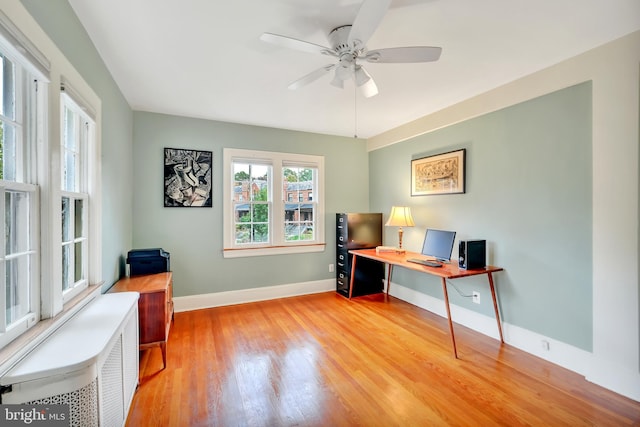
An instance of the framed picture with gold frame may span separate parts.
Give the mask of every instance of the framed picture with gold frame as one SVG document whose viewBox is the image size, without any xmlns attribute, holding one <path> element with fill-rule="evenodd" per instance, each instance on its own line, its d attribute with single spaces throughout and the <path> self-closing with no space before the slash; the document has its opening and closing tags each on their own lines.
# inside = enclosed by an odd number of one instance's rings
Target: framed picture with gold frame
<svg viewBox="0 0 640 427">
<path fill-rule="evenodd" d="M 465 163 L 466 149 L 462 149 L 454 151 L 411 160 L 411 196 L 415 196 L 445 194 L 454 194 L 465 193 Z"/>
</svg>

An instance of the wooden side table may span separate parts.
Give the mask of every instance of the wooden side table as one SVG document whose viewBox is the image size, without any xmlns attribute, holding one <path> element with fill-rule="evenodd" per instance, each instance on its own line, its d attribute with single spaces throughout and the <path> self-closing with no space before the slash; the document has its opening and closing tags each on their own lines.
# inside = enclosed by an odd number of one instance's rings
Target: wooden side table
<svg viewBox="0 0 640 427">
<path fill-rule="evenodd" d="M 155 346 L 160 346 L 162 352 L 163 364 L 166 368 L 166 346 L 174 310 L 172 296 L 172 272 L 164 272 L 155 274 L 126 277 L 115 283 L 109 292 L 123 292 L 134 291 L 140 294 L 138 302 L 139 328 L 139 350 Z"/>
</svg>

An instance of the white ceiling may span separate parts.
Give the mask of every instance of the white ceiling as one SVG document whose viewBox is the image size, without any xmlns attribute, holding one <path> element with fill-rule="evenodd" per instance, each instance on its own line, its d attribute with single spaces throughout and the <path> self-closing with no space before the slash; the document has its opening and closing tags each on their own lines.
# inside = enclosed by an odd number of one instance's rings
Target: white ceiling
<svg viewBox="0 0 640 427">
<path fill-rule="evenodd" d="M 417 64 L 364 64 L 379 88 L 379 96 L 364 98 L 349 81 L 343 90 L 330 85 L 330 74 L 296 91 L 286 89 L 289 83 L 332 61 L 330 57 L 281 48 L 258 40 L 262 32 L 270 32 L 328 46 L 327 34 L 335 27 L 352 23 L 362 0 L 109 0 L 69 0 L 129 104 L 136 110 L 328 134 L 368 138 L 543 68 L 640 29 L 640 0 L 394 0 L 380 25 L 367 44 L 369 49 L 416 45 L 439 46 L 444 48 L 439 62 Z"/>
</svg>

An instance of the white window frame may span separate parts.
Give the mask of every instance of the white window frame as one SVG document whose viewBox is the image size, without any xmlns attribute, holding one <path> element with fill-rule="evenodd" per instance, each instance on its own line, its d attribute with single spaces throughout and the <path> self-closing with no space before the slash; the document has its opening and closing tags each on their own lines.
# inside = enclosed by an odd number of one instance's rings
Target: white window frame
<svg viewBox="0 0 640 427">
<path fill-rule="evenodd" d="M 223 156 L 223 258 L 230 258 L 269 255 L 320 252 L 325 250 L 324 165 L 324 156 L 240 149 L 224 148 Z M 234 188 L 233 163 L 239 161 L 267 164 L 271 164 L 272 169 L 270 186 L 271 202 L 271 210 L 269 227 L 270 233 L 269 243 L 259 244 L 236 244 L 235 240 L 233 192 Z M 286 197 L 284 193 L 283 180 L 283 169 L 292 165 L 308 167 L 316 169 L 317 173 L 315 180 L 315 196 L 313 201 L 316 205 L 315 218 L 315 239 L 310 241 L 285 241 L 284 225 Z"/>
<path fill-rule="evenodd" d="M 32 311 L 21 325 L 8 328 L 0 327 L 0 371 L 0 375 L 14 363 L 42 342 L 49 334 L 81 309 L 89 301 L 99 295 L 102 282 L 101 149 L 101 100 L 65 57 L 36 26 L 26 25 L 32 17 L 18 4 L 0 10 L 0 52 L 24 70 L 23 82 L 16 91 L 21 90 L 19 101 L 24 105 L 16 111 L 30 114 L 23 120 L 15 118 L 24 127 L 21 133 L 25 174 L 14 181 L 0 181 L 0 198 L 3 191 L 27 192 L 35 197 L 30 197 L 29 210 L 37 213 L 31 219 L 29 236 L 34 242 L 27 252 L 35 259 L 29 267 L 30 277 L 37 278 L 29 295 L 33 298 Z M 61 102 L 62 92 L 69 94 L 87 116 L 93 120 L 94 126 L 87 152 L 88 170 L 84 197 L 88 204 L 88 220 L 82 225 L 87 228 L 88 262 L 86 278 L 89 289 L 84 292 L 62 295 L 62 262 L 61 195 L 60 128 Z M 0 292 L 5 293 L 4 286 L 0 286 Z M 0 277 L 4 277 L 5 271 L 1 270 Z M 20 28 L 12 22 L 22 23 Z M 4 212 L 0 212 L 4 224 Z M 3 247 L 0 256 L 5 257 Z"/>
<path fill-rule="evenodd" d="M 90 220 L 92 211 L 89 201 L 89 177 L 92 166 L 89 155 L 92 146 L 95 142 L 95 133 L 96 125 L 94 121 L 86 112 L 87 108 L 82 106 L 71 96 L 67 93 L 63 92 L 60 97 L 60 157 L 61 161 L 60 172 L 61 189 L 60 194 L 60 206 L 63 198 L 67 198 L 69 202 L 70 218 L 70 228 L 74 229 L 71 241 L 62 241 L 62 233 L 60 237 L 61 247 L 61 264 L 64 258 L 63 251 L 66 246 L 72 246 L 71 254 L 75 254 L 76 246 L 79 243 L 82 253 L 81 278 L 73 283 L 68 289 L 62 289 L 62 300 L 63 304 L 68 302 L 89 286 L 89 276 L 90 242 L 91 238 L 88 225 Z M 76 158 L 76 166 L 74 176 L 73 190 L 65 189 L 64 176 L 64 160 L 67 152 L 64 135 L 65 131 L 66 110 L 71 111 L 78 121 L 75 131 L 77 145 L 75 154 Z M 83 204 L 81 236 L 76 236 L 74 224 L 75 212 L 75 202 L 81 200 Z M 68 263 L 69 274 L 74 275 L 76 267 L 75 262 L 75 257 L 71 256 Z M 69 84 L 62 87 L 69 91 Z M 64 286 L 61 275 L 61 287 Z"/>
<path fill-rule="evenodd" d="M 40 139 L 44 133 L 44 126 L 46 102 L 46 77 L 40 73 L 40 69 L 24 58 L 20 50 L 16 49 L 15 43 L 22 45 L 13 38 L 13 43 L 7 39 L 9 35 L 5 27 L 0 27 L 0 52 L 14 64 L 15 118 L 3 117 L 3 122 L 10 122 L 15 129 L 16 147 L 16 181 L 0 180 L 0 217 L 3 231 L 6 226 L 5 196 L 7 192 L 19 192 L 29 194 L 27 247 L 22 253 L 6 254 L 4 232 L 0 241 L 0 302 L 0 349 L 39 322 L 41 313 L 41 290 L 40 265 L 43 252 L 40 237 L 40 193 L 36 177 L 38 168 L 36 151 Z M 28 299 L 29 309 L 23 316 L 9 325 L 6 321 L 6 264 L 9 259 L 29 258 L 28 285 L 18 290 L 20 294 Z"/>
</svg>

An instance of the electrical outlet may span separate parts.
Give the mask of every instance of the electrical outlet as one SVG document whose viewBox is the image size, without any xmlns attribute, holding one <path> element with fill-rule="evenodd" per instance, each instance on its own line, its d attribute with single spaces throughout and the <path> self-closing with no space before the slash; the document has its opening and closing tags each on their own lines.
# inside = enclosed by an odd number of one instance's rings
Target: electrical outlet
<svg viewBox="0 0 640 427">
<path fill-rule="evenodd" d="M 550 343 L 546 340 L 541 340 L 541 345 L 543 350 L 545 351 L 549 351 L 550 349 Z"/>
<path fill-rule="evenodd" d="M 329 272 L 334 272 L 335 268 L 334 264 L 329 264 Z"/>
<path fill-rule="evenodd" d="M 480 304 L 480 293 L 476 291 L 473 291 L 472 296 L 472 301 L 473 303 Z"/>
</svg>

